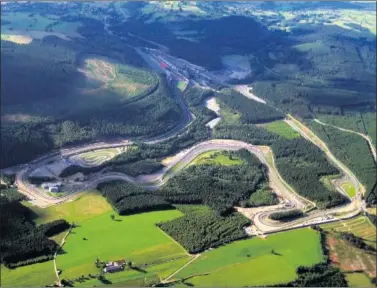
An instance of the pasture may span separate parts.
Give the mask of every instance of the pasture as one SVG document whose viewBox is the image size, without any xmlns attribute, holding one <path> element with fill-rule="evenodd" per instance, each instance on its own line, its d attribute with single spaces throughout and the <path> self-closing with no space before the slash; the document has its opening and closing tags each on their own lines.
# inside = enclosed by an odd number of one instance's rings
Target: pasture
<svg viewBox="0 0 377 288">
<path fill-rule="evenodd" d="M 99 216 L 81 222 L 68 237 L 64 248 L 64 252 L 57 257 L 57 268 L 63 270 L 62 278 L 74 279 L 82 275 L 95 274 L 99 274 L 99 269 L 96 267 L 95 262 L 97 257 L 102 261 L 107 261 L 121 259 L 132 261 L 133 265 L 141 269 L 146 265 L 155 265 L 164 263 L 177 258 L 190 258 L 185 250 L 168 236 L 156 227 L 155 223 L 171 220 L 183 215 L 177 210 L 146 213 L 129 216 L 115 216 L 115 220 L 110 217 L 116 212 L 110 211 Z M 129 271 L 127 270 L 115 276 L 123 279 L 140 277 L 144 278 L 150 276 L 146 273 L 135 270 Z"/>
<path fill-rule="evenodd" d="M 80 22 L 70 22 L 60 21 L 59 17 L 51 15 L 42 15 L 30 13 L 20 12 L 16 12 L 10 13 L 6 12 L 2 14 L 2 19 L 10 22 L 2 25 L 1 29 L 2 33 L 11 33 L 15 35 L 20 34 L 25 34 L 29 36 L 34 39 L 40 39 L 46 36 L 50 35 L 54 35 L 65 40 L 69 40 L 70 38 L 77 37 L 82 38 L 82 36 L 78 33 L 77 29 L 82 25 Z"/>
<path fill-rule="evenodd" d="M 19 267 L 15 269 L 9 269 L 2 265 L 0 268 L 1 270 L 1 286 L 4 287 L 10 286 L 15 287 L 21 287 L 32 286 L 39 287 L 52 284 L 56 281 L 56 277 L 54 272 L 54 268 L 53 261 L 49 261 L 47 262 L 39 263 L 31 265 Z"/>
<path fill-rule="evenodd" d="M 65 219 L 69 222 L 81 223 L 81 222 L 103 214 L 113 210 L 111 207 L 103 196 L 96 190 L 90 190 L 83 193 L 75 199 L 71 201 L 57 205 L 51 206 L 47 208 L 40 208 L 32 205 L 25 201 L 24 205 L 28 206 L 35 214 L 35 218 L 33 220 L 37 225 L 53 221 L 59 219 Z"/>
<path fill-rule="evenodd" d="M 185 282 L 189 286 L 193 285 L 198 286 L 246 286 L 272 285 L 289 282 L 296 278 L 296 270 L 298 266 L 310 266 L 324 260 L 320 243 L 320 236 L 318 232 L 308 228 L 304 228 L 271 235 L 264 239 L 258 238 L 238 241 L 203 253 L 198 259 L 194 261 L 177 274 L 174 278 L 178 279 L 189 278 Z"/>
<path fill-rule="evenodd" d="M 288 139 L 292 139 L 300 137 L 300 134 L 291 128 L 288 124 L 283 121 L 279 121 L 274 121 L 263 125 L 263 128 L 272 133 L 278 134 L 279 135 L 283 137 Z"/>
<path fill-rule="evenodd" d="M 348 273 L 344 275 L 346 275 L 346 279 L 348 283 L 349 287 L 373 287 L 373 285 L 368 277 L 363 273 Z"/>
<path fill-rule="evenodd" d="M 189 166 L 194 165 L 225 165 L 223 166 L 239 165 L 243 163 L 243 160 L 242 160 L 237 157 L 229 155 L 224 151 L 215 150 L 217 151 L 212 151 L 206 152 L 201 154 L 192 161 Z"/>
<path fill-rule="evenodd" d="M 174 260 L 160 264 L 144 267 L 142 267 L 139 271 L 135 269 L 130 269 L 123 272 L 118 273 L 108 274 L 105 276 L 107 281 L 115 284 L 119 287 L 120 286 L 124 287 L 128 286 L 133 287 L 140 287 L 149 286 L 165 278 L 186 264 L 190 260 L 190 256 L 185 256 Z M 82 283 L 75 283 L 76 287 L 84 286 L 85 287 L 91 287 L 94 285 L 102 285 L 97 279 L 89 279 Z"/>
</svg>

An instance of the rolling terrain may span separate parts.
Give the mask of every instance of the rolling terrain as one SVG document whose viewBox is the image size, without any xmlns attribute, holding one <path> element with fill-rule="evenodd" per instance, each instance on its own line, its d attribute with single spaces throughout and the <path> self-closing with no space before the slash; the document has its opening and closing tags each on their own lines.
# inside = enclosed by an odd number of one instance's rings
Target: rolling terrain
<svg viewBox="0 0 377 288">
<path fill-rule="evenodd" d="M 375 107 L 375 29 L 373 5 L 357 3 L 232 3 L 163 1 L 159 2 L 138 2 L 2 3 L 1 71 L 2 132 L 0 203 L 6 216 L 0 225 L 5 236 L 1 243 L 1 286 L 59 285 L 81 287 L 104 285 L 149 287 L 154 285 L 201 286 L 238 285 L 337 286 L 368 285 L 375 281 L 375 220 L 376 190 Z M 104 273 L 106 263 L 123 259 L 125 264 L 120 272 Z M 59 183 L 58 191 L 45 187 L 46 182 Z"/>
</svg>

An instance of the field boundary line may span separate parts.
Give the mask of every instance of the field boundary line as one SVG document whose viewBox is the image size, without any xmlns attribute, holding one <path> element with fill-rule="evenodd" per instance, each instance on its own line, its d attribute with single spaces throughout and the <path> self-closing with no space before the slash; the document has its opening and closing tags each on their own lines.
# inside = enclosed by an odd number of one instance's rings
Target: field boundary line
<svg viewBox="0 0 377 288">
<path fill-rule="evenodd" d="M 166 236 L 176 244 L 184 251 L 186 255 L 190 256 L 194 256 L 188 252 L 182 245 L 173 238 L 159 227 L 156 225 L 155 225 L 158 229 L 159 230 Z M 180 216 L 179 218 L 175 218 L 177 219 L 181 218 Z M 171 221 L 175 220 L 174 218 L 173 220 L 169 220 Z M 182 217 L 184 217 L 183 215 Z"/>
<path fill-rule="evenodd" d="M 64 236 L 61 243 L 55 252 L 53 260 L 54 264 L 54 268 L 57 280 L 57 282 L 60 288 L 62 286 L 61 282 L 57 268 L 56 259 L 58 253 L 61 249 L 65 243 L 66 239 L 71 232 L 73 228 L 73 225 L 71 225 L 68 231 Z"/>
<path fill-rule="evenodd" d="M 195 257 L 194 257 L 180 268 L 171 274 L 163 280 L 162 279 L 161 283 L 167 283 L 171 278 L 182 270 L 190 264 L 201 256 L 201 253 L 197 254 L 196 253 Z"/>
</svg>

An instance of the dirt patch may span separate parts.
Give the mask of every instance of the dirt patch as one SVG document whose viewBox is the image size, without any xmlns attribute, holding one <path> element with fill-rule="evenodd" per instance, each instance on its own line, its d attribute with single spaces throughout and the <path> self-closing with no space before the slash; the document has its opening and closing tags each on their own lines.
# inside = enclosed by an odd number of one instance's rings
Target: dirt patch
<svg viewBox="0 0 377 288">
<path fill-rule="evenodd" d="M 87 78 L 99 81 L 103 83 L 103 84 L 107 84 L 112 81 L 115 80 L 116 76 L 115 68 L 113 64 L 102 59 L 90 58 L 85 60 L 85 67 L 83 68 L 79 68 L 78 71 L 84 74 Z"/>
<path fill-rule="evenodd" d="M 17 44 L 26 45 L 31 43 L 33 39 L 29 36 L 25 35 L 5 34 L 1 35 L 1 37 L 2 41 L 3 40 L 12 42 Z"/>
<path fill-rule="evenodd" d="M 218 116 L 219 115 L 220 107 L 218 103 L 217 103 L 215 98 L 213 97 L 209 99 L 206 102 L 206 107 L 211 110 L 215 112 Z"/>
<path fill-rule="evenodd" d="M 363 271 L 371 277 L 376 277 L 376 254 L 368 253 L 362 250 L 358 249 L 354 247 L 342 240 L 336 238 L 332 236 L 327 236 L 327 242 L 330 252 L 329 258 L 334 265 L 338 267 L 345 272 Z"/>
</svg>

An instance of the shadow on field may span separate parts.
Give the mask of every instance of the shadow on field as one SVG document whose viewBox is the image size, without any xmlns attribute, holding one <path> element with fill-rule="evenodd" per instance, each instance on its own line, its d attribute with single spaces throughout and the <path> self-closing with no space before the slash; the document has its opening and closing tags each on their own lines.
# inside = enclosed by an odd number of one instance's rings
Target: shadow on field
<svg viewBox="0 0 377 288">
<path fill-rule="evenodd" d="M 57 254 L 60 255 L 67 254 L 67 253 L 64 249 L 60 249 Z"/>
<path fill-rule="evenodd" d="M 147 273 L 147 271 L 139 267 L 132 267 L 130 268 L 141 273 Z"/>
</svg>

